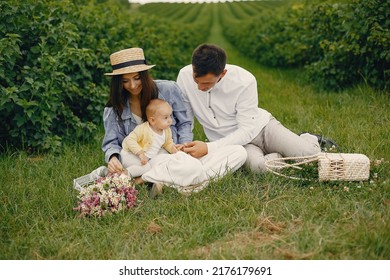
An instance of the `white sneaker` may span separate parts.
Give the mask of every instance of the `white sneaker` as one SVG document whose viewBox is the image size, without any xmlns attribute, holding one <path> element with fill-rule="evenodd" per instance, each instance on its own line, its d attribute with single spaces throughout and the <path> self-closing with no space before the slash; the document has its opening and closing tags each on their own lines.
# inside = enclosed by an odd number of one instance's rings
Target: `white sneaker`
<svg viewBox="0 0 390 280">
<path fill-rule="evenodd" d="M 159 183 L 154 183 L 152 186 L 151 190 L 150 188 L 150 192 L 149 194 L 151 198 L 155 198 L 157 196 L 161 195 L 162 193 L 163 188 L 163 184 Z"/>
</svg>

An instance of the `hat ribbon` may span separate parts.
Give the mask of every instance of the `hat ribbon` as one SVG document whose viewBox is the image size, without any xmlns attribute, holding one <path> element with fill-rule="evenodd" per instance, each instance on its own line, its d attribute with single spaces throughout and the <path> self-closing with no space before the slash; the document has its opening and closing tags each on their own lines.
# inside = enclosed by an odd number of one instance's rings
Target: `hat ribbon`
<svg viewBox="0 0 390 280">
<path fill-rule="evenodd" d="M 144 64 L 146 65 L 146 59 L 144 60 L 137 60 L 125 62 L 117 64 L 112 66 L 112 69 L 115 70 L 126 67 L 131 66 L 139 65 Z"/>
</svg>

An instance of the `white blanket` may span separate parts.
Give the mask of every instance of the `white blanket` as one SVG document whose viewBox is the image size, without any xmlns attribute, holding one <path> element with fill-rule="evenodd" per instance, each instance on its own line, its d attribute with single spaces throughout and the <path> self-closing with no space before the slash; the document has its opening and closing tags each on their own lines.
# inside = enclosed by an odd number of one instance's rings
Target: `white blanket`
<svg viewBox="0 0 390 280">
<path fill-rule="evenodd" d="M 163 183 L 163 184 L 177 189 L 179 188 L 197 185 L 203 185 L 207 184 L 209 178 L 208 178 L 201 161 L 183 152 L 180 151 L 174 154 L 160 154 L 153 159 L 152 169 L 142 175 L 142 179 L 145 181 L 155 183 Z"/>
</svg>

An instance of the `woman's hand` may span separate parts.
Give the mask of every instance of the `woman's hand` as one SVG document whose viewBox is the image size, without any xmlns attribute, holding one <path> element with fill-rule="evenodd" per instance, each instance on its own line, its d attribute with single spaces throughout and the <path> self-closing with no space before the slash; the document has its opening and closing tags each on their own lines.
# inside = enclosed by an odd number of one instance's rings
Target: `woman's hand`
<svg viewBox="0 0 390 280">
<path fill-rule="evenodd" d="M 182 149 L 183 151 L 184 152 L 196 158 L 199 158 L 207 154 L 208 153 L 208 149 L 207 144 L 201 141 L 194 141 L 192 142 L 184 143 L 184 148 Z"/>
<path fill-rule="evenodd" d="M 109 174 L 110 173 L 121 173 L 123 171 L 123 167 L 121 163 L 117 157 L 116 156 L 112 156 L 108 163 Z"/>
</svg>

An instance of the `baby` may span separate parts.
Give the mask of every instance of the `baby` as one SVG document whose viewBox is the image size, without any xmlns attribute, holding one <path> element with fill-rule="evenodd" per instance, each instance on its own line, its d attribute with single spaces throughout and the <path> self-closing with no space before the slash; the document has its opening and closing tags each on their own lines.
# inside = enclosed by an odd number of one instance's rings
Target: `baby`
<svg viewBox="0 0 390 280">
<path fill-rule="evenodd" d="M 123 150 L 121 155 L 127 166 L 125 173 L 127 173 L 133 177 L 139 177 L 152 168 L 154 158 L 160 151 L 163 148 L 170 153 L 175 153 L 183 148 L 183 144 L 175 145 L 172 139 L 172 135 L 170 127 L 172 120 L 171 118 L 172 110 L 171 106 L 165 101 L 161 99 L 152 99 L 146 109 L 147 121 L 137 126 L 123 141 L 122 146 Z M 162 192 L 162 184 L 154 184 L 151 191 L 151 196 L 156 196 Z"/>
</svg>

